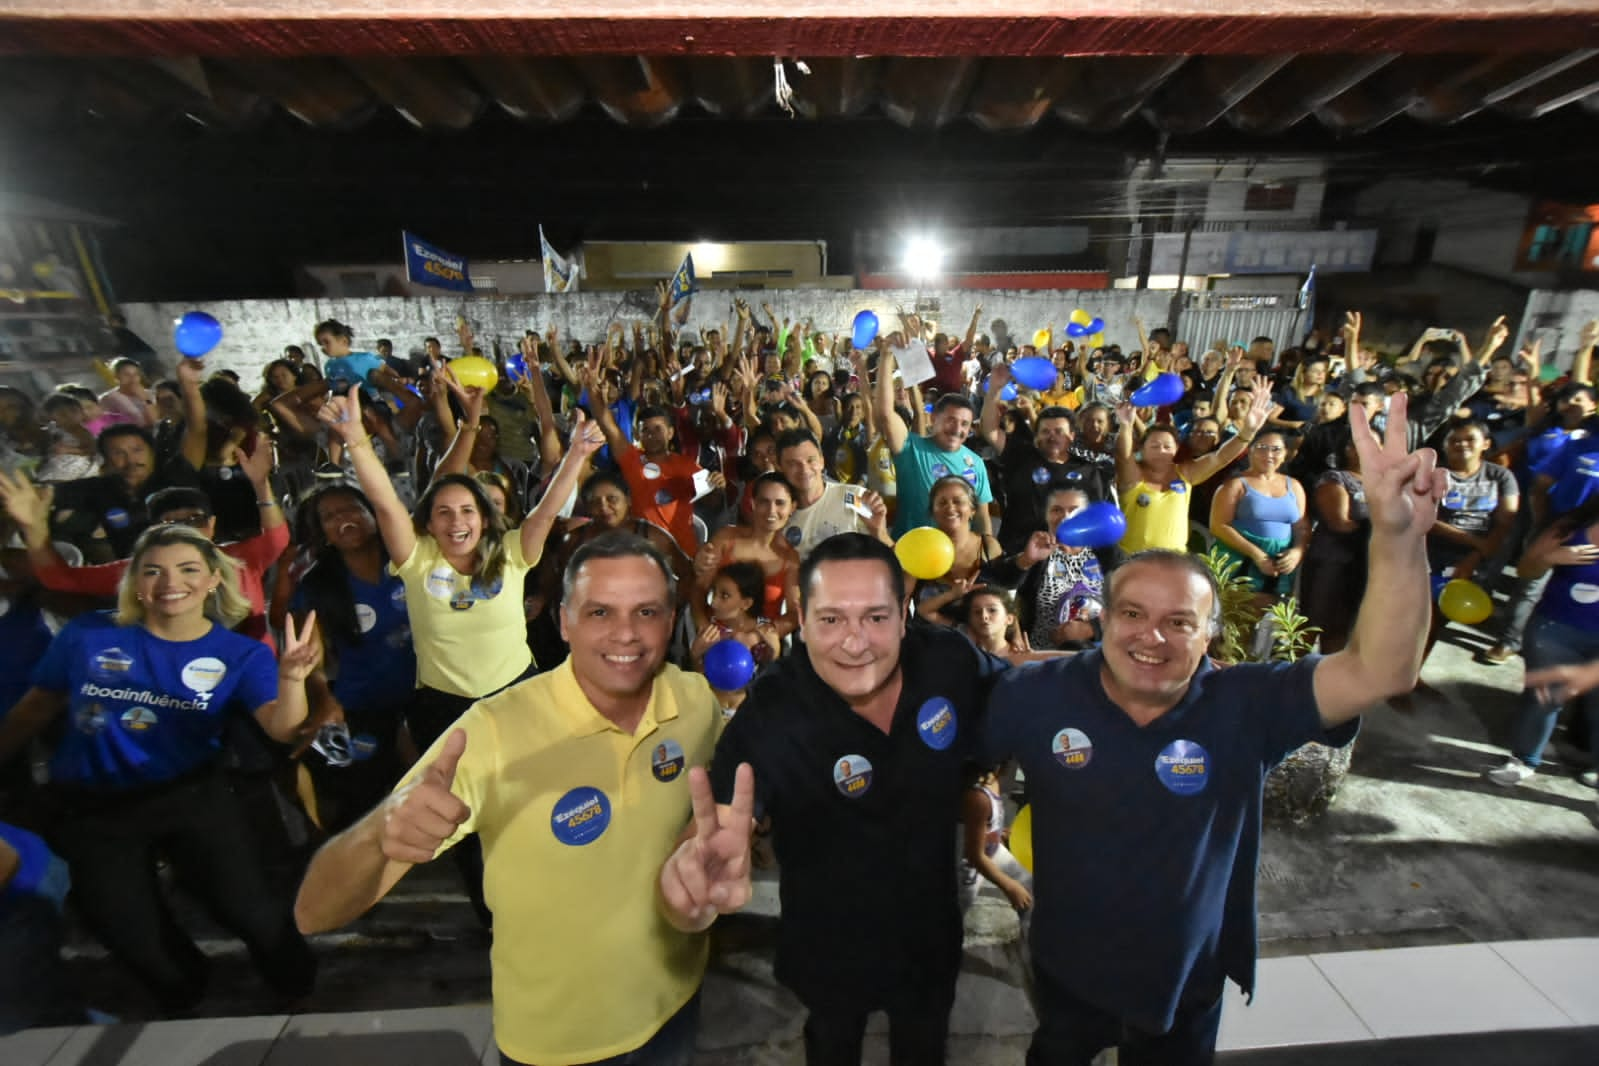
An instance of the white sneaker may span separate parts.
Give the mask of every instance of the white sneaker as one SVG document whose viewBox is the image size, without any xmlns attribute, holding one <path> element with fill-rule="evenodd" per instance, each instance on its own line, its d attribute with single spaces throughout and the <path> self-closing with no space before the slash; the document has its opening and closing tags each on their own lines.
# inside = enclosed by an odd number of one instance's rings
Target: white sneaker
<svg viewBox="0 0 1599 1066">
<path fill-rule="evenodd" d="M 1535 775 L 1536 769 L 1513 755 L 1500 766 L 1485 772 L 1486 778 L 1495 784 L 1504 787 L 1512 787 L 1520 784 Z"/>
</svg>

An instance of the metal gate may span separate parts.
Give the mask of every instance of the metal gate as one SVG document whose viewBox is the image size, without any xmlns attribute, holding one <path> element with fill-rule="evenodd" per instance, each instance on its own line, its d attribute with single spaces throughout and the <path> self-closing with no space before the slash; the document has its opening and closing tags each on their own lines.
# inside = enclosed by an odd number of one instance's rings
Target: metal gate
<svg viewBox="0 0 1599 1066">
<path fill-rule="evenodd" d="M 1255 338 L 1261 336 L 1273 338 L 1279 352 L 1300 342 L 1306 331 L 1300 326 L 1305 313 L 1296 306 L 1296 298 L 1293 294 L 1246 295 L 1206 293 L 1187 294 L 1173 335 L 1188 342 L 1195 358 L 1218 342 L 1228 345 L 1236 343 L 1246 347 Z"/>
</svg>

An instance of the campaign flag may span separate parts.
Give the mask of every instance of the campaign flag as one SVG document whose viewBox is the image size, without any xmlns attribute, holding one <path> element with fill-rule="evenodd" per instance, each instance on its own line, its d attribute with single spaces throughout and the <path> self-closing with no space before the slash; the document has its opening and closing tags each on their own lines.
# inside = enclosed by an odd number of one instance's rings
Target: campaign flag
<svg viewBox="0 0 1599 1066">
<path fill-rule="evenodd" d="M 1301 321 L 1303 327 L 1301 340 L 1308 339 L 1316 324 L 1316 264 L 1312 263 L 1308 275 L 1299 292 L 1298 304 L 1302 312 Z"/>
<path fill-rule="evenodd" d="M 469 274 L 469 264 L 466 258 L 448 252 L 403 230 L 407 282 L 467 293 L 474 291 Z"/>
<path fill-rule="evenodd" d="M 540 224 L 539 237 L 546 292 L 551 293 L 577 292 L 579 288 L 580 270 L 575 257 L 567 258 L 560 256 L 546 238 Z"/>
<path fill-rule="evenodd" d="M 673 321 L 681 327 L 687 320 L 691 306 L 692 295 L 698 288 L 691 254 L 687 254 L 671 280 L 670 293 Z"/>
</svg>

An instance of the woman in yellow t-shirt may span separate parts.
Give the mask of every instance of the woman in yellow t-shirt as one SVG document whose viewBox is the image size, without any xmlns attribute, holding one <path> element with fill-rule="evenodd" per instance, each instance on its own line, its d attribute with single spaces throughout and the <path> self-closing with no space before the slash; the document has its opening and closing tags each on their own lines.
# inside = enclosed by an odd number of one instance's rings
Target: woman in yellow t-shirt
<svg viewBox="0 0 1599 1066">
<path fill-rule="evenodd" d="M 1126 401 L 1117 406 L 1116 483 L 1119 501 L 1127 522 L 1127 530 L 1120 547 L 1129 554 L 1156 548 L 1186 552 L 1189 532 L 1189 490 L 1228 467 L 1242 455 L 1273 411 L 1274 404 L 1266 390 L 1259 390 L 1243 420 L 1244 430 L 1217 450 L 1195 459 L 1178 463 L 1176 456 L 1180 445 L 1175 428 L 1164 423 L 1145 430 L 1136 455 L 1134 443 L 1138 422 L 1134 408 Z"/>
<path fill-rule="evenodd" d="M 473 702 L 523 678 L 533 664 L 526 640 L 523 593 L 525 574 L 538 562 L 553 522 L 574 488 L 585 459 L 605 443 L 598 426 L 578 416 L 570 447 L 540 502 L 511 536 L 506 522 L 480 483 L 465 474 L 449 474 L 433 479 L 412 513 L 407 513 L 363 429 L 356 389 L 330 399 L 318 415 L 345 444 L 361 486 L 371 500 L 393 571 L 403 580 L 417 658 L 419 691 L 407 723 L 417 747 L 424 750 Z M 460 426 L 459 435 L 477 431 L 469 422 Z"/>
</svg>

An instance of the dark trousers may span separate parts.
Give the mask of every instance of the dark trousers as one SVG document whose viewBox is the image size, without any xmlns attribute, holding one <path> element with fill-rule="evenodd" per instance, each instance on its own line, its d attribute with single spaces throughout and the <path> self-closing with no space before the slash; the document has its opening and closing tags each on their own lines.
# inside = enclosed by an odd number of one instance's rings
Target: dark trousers
<svg viewBox="0 0 1599 1066">
<path fill-rule="evenodd" d="M 418 751 L 424 754 L 472 704 L 485 697 L 469 697 L 421 686 L 417 691 L 406 713 L 406 724 Z M 475 833 L 459 841 L 449 852 L 460 873 L 470 902 L 484 928 L 492 928 L 492 914 L 486 903 L 483 890 L 483 857 L 480 839 Z M 536 669 L 531 666 L 512 685 L 532 675 Z"/>
<path fill-rule="evenodd" d="M 68 865 L 73 879 L 70 898 L 95 936 L 135 973 L 169 1011 L 191 1007 L 203 994 L 207 967 L 204 956 L 176 922 L 163 896 L 157 873 L 157 855 L 166 855 L 181 884 L 198 898 L 216 920 L 245 943 L 258 970 L 273 989 L 286 998 L 298 998 L 310 992 L 317 968 L 314 956 L 294 925 L 289 901 L 269 888 L 260 853 L 234 796 L 218 774 L 206 773 L 173 784 L 114 795 L 67 794 L 65 815 L 49 842 Z"/>
<path fill-rule="evenodd" d="M 954 1000 L 954 980 L 948 985 L 904 1001 L 890 1004 L 885 1009 L 889 1022 L 890 1066 L 944 1066 L 950 1014 Z M 812 1008 L 803 1027 L 807 1066 L 860 1066 L 866 1027 L 871 1011 L 833 1008 L 819 1009 Z"/>
<path fill-rule="evenodd" d="M 1117 1046 L 1119 1066 L 1210 1066 L 1213 1062 L 1221 1012 L 1221 988 L 1182 1000 L 1169 1032 L 1156 1033 L 1138 1028 L 1115 1015 L 1080 1000 L 1035 967 L 1035 1006 L 1040 1021 L 1026 1058 L 1026 1066 L 1089 1066 L 1101 1049 Z"/>
</svg>

